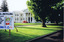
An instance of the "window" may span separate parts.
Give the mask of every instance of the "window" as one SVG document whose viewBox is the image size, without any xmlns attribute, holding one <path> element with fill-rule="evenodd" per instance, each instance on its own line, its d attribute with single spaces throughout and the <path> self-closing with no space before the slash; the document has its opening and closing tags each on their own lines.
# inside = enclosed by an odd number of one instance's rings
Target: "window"
<svg viewBox="0 0 64 42">
<path fill-rule="evenodd" d="M 19 14 L 15 14 L 15 16 L 19 16 Z"/>
<path fill-rule="evenodd" d="M 27 12 L 26 14 L 28 14 Z"/>
<path fill-rule="evenodd" d="M 22 21 L 22 18 L 21 19 Z"/>
<path fill-rule="evenodd" d="M 17 19 L 18 21 L 18 18 Z"/>
<path fill-rule="evenodd" d="M 28 14 L 29 13 L 26 13 L 26 17 Z"/>
<path fill-rule="evenodd" d="M 30 14 L 30 13 L 29 12 L 29 14 Z"/>
<path fill-rule="evenodd" d="M 22 17 L 22 14 L 21 15 Z"/>
<path fill-rule="evenodd" d="M 18 13 L 17 16 L 19 16 Z"/>
<path fill-rule="evenodd" d="M 24 21 L 24 18 L 23 19 Z"/>
<path fill-rule="evenodd" d="M 16 14 L 15 15 L 16 17 Z"/>
<path fill-rule="evenodd" d="M 15 19 L 16 21 L 16 18 Z"/>
</svg>

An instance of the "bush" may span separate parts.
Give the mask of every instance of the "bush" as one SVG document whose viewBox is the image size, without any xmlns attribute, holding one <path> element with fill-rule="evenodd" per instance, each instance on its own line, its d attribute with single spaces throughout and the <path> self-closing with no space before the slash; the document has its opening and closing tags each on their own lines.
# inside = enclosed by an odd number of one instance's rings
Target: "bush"
<svg viewBox="0 0 64 42">
<path fill-rule="evenodd" d="M 29 23 L 27 21 L 23 21 L 23 23 Z"/>
</svg>

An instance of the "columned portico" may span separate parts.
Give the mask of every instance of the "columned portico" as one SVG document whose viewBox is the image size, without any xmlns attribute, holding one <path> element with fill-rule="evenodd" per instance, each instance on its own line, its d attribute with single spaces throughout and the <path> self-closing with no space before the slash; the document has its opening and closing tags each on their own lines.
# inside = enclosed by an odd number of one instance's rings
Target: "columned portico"
<svg viewBox="0 0 64 42">
<path fill-rule="evenodd" d="M 32 23 L 31 19 L 32 21 L 31 17 L 32 19 L 32 17 L 30 13 L 26 13 L 26 21 L 30 23 Z"/>
</svg>

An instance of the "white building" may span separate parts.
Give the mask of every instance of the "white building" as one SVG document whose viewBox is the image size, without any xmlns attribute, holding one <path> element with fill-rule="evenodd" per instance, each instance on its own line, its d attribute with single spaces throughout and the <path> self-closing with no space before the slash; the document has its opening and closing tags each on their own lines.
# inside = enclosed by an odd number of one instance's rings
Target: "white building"
<svg viewBox="0 0 64 42">
<path fill-rule="evenodd" d="M 19 23 L 23 23 L 23 21 L 27 21 L 29 23 L 35 23 L 36 22 L 32 15 L 28 10 L 28 9 L 21 11 L 17 11 L 13 12 L 14 14 L 14 22 Z"/>
</svg>

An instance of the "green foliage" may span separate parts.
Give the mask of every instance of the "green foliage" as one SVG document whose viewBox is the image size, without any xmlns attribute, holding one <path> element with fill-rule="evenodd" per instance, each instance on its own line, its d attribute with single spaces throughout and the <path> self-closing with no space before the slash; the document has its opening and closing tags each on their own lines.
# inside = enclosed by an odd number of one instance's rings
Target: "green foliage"
<svg viewBox="0 0 64 42">
<path fill-rule="evenodd" d="M 47 20 L 45 21 L 50 21 L 49 18 L 49 16 L 48 15 L 45 19 Z"/>
<path fill-rule="evenodd" d="M 51 11 L 50 8 L 51 10 L 51 5 L 53 5 L 58 2 L 60 1 L 56 0 L 53 1 L 51 0 L 44 1 L 46 0 L 29 0 L 28 2 L 27 0 L 27 4 L 29 11 L 33 14 L 35 15 L 33 16 L 38 16 L 42 19 L 46 17 Z"/>
<path fill-rule="evenodd" d="M 62 22 L 63 22 L 63 10 L 64 4 L 63 6 L 64 2 L 64 1 L 61 1 L 51 7 L 52 9 L 52 15 L 50 15 L 50 17 L 51 21 Z M 60 17 L 59 15 L 60 13 Z M 52 19 L 52 17 L 53 17 L 53 18 Z"/>
<path fill-rule="evenodd" d="M 62 2 L 59 2 L 50 8 L 56 9 L 54 10 L 59 10 L 57 9 L 61 10 L 64 6 L 63 3 L 64 5 L 64 1 L 60 1 Z"/>
<path fill-rule="evenodd" d="M 35 9 L 34 4 L 37 6 L 37 4 L 32 2 L 33 1 L 27 1 L 28 8 L 29 10 L 33 15 L 33 16 L 37 22 L 38 21 L 41 20 L 37 13 L 35 12 L 34 7 Z"/>
</svg>

